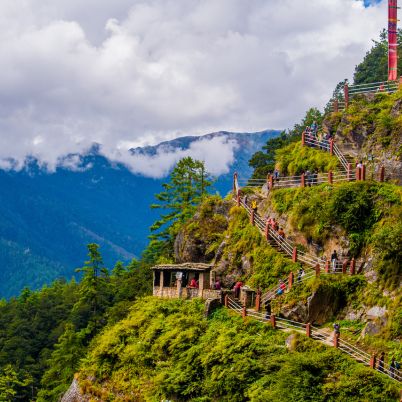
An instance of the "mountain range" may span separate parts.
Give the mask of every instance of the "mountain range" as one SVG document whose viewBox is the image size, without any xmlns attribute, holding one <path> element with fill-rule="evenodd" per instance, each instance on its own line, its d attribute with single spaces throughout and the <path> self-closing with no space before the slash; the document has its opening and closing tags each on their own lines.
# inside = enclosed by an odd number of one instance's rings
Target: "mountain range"
<svg viewBox="0 0 402 402">
<path fill-rule="evenodd" d="M 119 260 L 125 262 L 140 256 L 148 241 L 149 227 L 158 217 L 159 211 L 149 209 L 155 195 L 162 190 L 161 186 L 168 178 L 155 179 L 132 173 L 125 165 L 109 161 L 95 147 L 80 158 L 85 169 L 71 169 L 60 166 L 52 174 L 40 168 L 37 160 L 30 160 L 22 171 L 0 171 L 0 297 L 8 298 L 17 294 L 25 287 L 37 288 L 58 278 L 70 278 L 75 275 L 75 269 L 83 265 L 87 253 L 86 244 L 93 242 L 99 243 L 105 264 L 109 269 Z M 279 132 L 274 130 L 267 130 L 256 133 L 238 133 L 220 132 L 197 137 L 182 137 L 153 146 L 133 149 L 132 154 L 155 155 L 162 149 L 186 150 L 197 141 L 223 137 L 237 142 L 233 162 L 228 173 L 218 176 L 213 190 L 225 195 L 231 188 L 233 170 L 238 170 L 244 177 L 250 174 L 248 161 L 253 153 Z"/>
</svg>

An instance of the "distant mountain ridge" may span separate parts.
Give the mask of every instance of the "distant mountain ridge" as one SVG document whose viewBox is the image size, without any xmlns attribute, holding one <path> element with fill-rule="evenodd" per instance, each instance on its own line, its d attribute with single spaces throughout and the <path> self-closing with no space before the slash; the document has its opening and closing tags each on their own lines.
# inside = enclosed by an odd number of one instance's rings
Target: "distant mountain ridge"
<svg viewBox="0 0 402 402">
<path fill-rule="evenodd" d="M 158 216 L 158 212 L 149 208 L 154 199 L 154 194 L 161 191 L 161 185 L 167 179 L 154 179 L 131 173 L 126 166 L 110 161 L 99 154 L 99 149 L 95 147 L 87 154 L 82 156 L 82 164 L 90 168 L 76 171 L 61 166 L 53 173 L 42 171 L 35 160 L 31 160 L 24 170 L 18 171 L 0 171 L 0 298 L 15 295 L 25 286 L 37 288 L 60 277 L 72 278 L 76 268 L 82 266 L 86 258 L 86 244 L 92 242 L 100 243 L 106 267 L 111 268 L 117 260 L 127 261 L 141 254 L 148 241 L 149 228 Z M 268 130 L 262 132 L 241 134 L 224 132 L 214 133 L 198 137 L 182 137 L 153 146 L 135 149 L 135 151 L 154 156 L 161 147 L 186 149 L 195 141 L 221 136 L 238 142 L 239 146 L 235 149 L 234 160 L 229 173 L 219 176 L 214 189 L 224 195 L 230 190 L 233 170 L 237 170 L 244 176 L 251 174 L 248 165 L 249 157 L 279 131 Z"/>
</svg>

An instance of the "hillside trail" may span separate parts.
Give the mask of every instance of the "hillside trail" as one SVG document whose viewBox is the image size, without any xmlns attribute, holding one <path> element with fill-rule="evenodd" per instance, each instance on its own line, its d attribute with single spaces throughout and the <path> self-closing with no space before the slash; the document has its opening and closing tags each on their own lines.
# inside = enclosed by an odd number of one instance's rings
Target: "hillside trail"
<svg viewBox="0 0 402 402">
<path fill-rule="evenodd" d="M 289 290 L 296 284 L 306 281 L 314 276 L 344 274 L 348 273 L 348 264 L 350 274 L 355 275 L 356 261 L 353 259 L 349 261 L 337 262 L 330 268 L 330 262 L 324 258 L 320 257 L 298 250 L 294 243 L 278 234 L 268 221 L 264 222 L 262 218 L 255 209 L 250 208 L 241 196 L 241 190 L 237 174 L 235 172 L 233 183 L 234 200 L 238 205 L 246 210 L 249 216 L 251 224 L 256 226 L 269 244 L 288 257 L 291 257 L 293 262 L 299 262 L 314 272 L 305 275 L 294 282 L 294 274 L 290 272 L 289 277 L 259 297 L 257 309 L 249 309 L 241 304 L 238 300 L 225 296 L 225 306 L 239 314 L 244 318 L 248 316 L 261 322 L 270 322 L 273 327 L 287 332 L 294 331 L 301 333 L 328 346 L 334 346 L 351 357 L 356 361 L 372 368 L 398 382 L 402 382 L 402 374 L 384 363 L 383 367 L 377 367 L 375 355 L 371 355 L 345 339 L 336 337 L 329 328 L 317 328 L 308 323 L 303 323 L 272 315 L 264 314 L 259 311 L 260 306 L 278 295 L 278 290 L 284 287 Z M 320 141 L 307 137 L 303 132 L 302 141 L 303 145 L 314 147 L 329 152 L 337 157 L 342 170 L 334 175 L 332 171 L 328 173 L 328 184 L 343 181 L 365 180 L 365 166 L 358 166 L 354 172 L 351 168 L 351 157 L 343 155 L 333 141 Z M 267 181 L 264 180 L 269 190 L 276 188 L 305 187 L 307 178 L 303 175 L 283 178 L 279 181 L 274 181 L 273 176 L 269 176 Z M 384 170 L 380 168 L 379 181 L 384 181 Z M 322 183 L 322 178 L 317 177 L 313 185 Z M 260 186 L 261 182 L 255 179 L 251 185 Z"/>
</svg>

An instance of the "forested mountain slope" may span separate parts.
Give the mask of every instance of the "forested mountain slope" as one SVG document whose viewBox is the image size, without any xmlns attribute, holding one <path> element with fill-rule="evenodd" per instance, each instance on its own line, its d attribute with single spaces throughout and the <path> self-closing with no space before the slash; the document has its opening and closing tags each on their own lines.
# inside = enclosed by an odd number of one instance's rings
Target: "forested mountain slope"
<svg viewBox="0 0 402 402">
<path fill-rule="evenodd" d="M 69 279 L 75 274 L 74 270 L 85 260 L 85 245 L 93 241 L 101 245 L 106 265 L 112 267 L 117 260 L 128 262 L 134 257 L 139 257 L 146 246 L 150 227 L 159 214 L 149 208 L 155 193 L 160 191 L 164 179 L 154 179 L 131 173 L 126 166 L 113 163 L 105 158 L 94 148 L 90 153 L 82 157 L 80 169 L 58 168 L 53 174 L 40 169 L 33 159 L 23 171 L 0 171 L 0 297 L 9 297 L 17 294 L 25 285 L 35 289 L 60 277 Z M 247 174 L 251 169 L 246 165 L 252 153 L 278 132 L 266 131 L 252 134 L 216 133 L 201 137 L 184 137 L 152 147 L 134 150 L 150 157 L 162 148 L 171 152 L 186 149 L 193 143 L 200 140 L 208 140 L 221 136 L 238 144 L 235 153 L 235 162 L 231 167 Z M 231 187 L 231 175 L 223 175 L 217 178 L 214 190 L 225 194 Z"/>
</svg>

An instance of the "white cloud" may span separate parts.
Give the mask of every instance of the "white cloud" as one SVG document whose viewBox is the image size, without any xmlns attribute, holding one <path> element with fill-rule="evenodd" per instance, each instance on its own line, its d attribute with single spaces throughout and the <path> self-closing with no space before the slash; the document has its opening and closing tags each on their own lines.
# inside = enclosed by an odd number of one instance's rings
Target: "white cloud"
<svg viewBox="0 0 402 402">
<path fill-rule="evenodd" d="M 324 106 L 337 82 L 352 75 L 353 69 L 371 46 L 371 41 L 386 24 L 386 2 L 367 8 L 358 0 L 285 0 L 277 1 L 255 0 L 113 0 L 2 0 L 0 4 L 0 167 L 9 166 L 8 158 L 13 157 L 21 165 L 26 155 L 33 155 L 53 168 L 64 154 L 82 152 L 95 142 L 102 144 L 104 154 L 129 164 L 135 172 L 163 172 L 182 151 L 161 153 L 159 159 L 129 158 L 125 146 L 155 143 L 180 135 L 199 134 L 220 130 L 245 131 L 290 127 L 301 118 L 308 106 Z M 233 154 L 232 144 L 222 144 L 223 154 L 217 156 L 208 168 L 225 169 Z M 199 143 L 191 152 L 205 157 L 206 144 Z M 207 154 L 216 150 L 212 143 Z"/>
<path fill-rule="evenodd" d="M 157 147 L 155 155 L 146 154 L 138 150 L 130 152 L 125 149 L 106 154 L 111 160 L 117 160 L 122 162 L 129 166 L 132 172 L 150 177 L 159 178 L 166 176 L 175 164 L 183 157 L 190 156 L 195 159 L 204 161 L 207 171 L 213 175 L 219 175 L 229 172 L 230 165 L 234 162 L 234 153 L 238 146 L 237 142 L 222 136 L 217 136 L 210 139 L 202 138 L 191 143 L 188 149 L 176 148 L 162 145 Z"/>
</svg>

